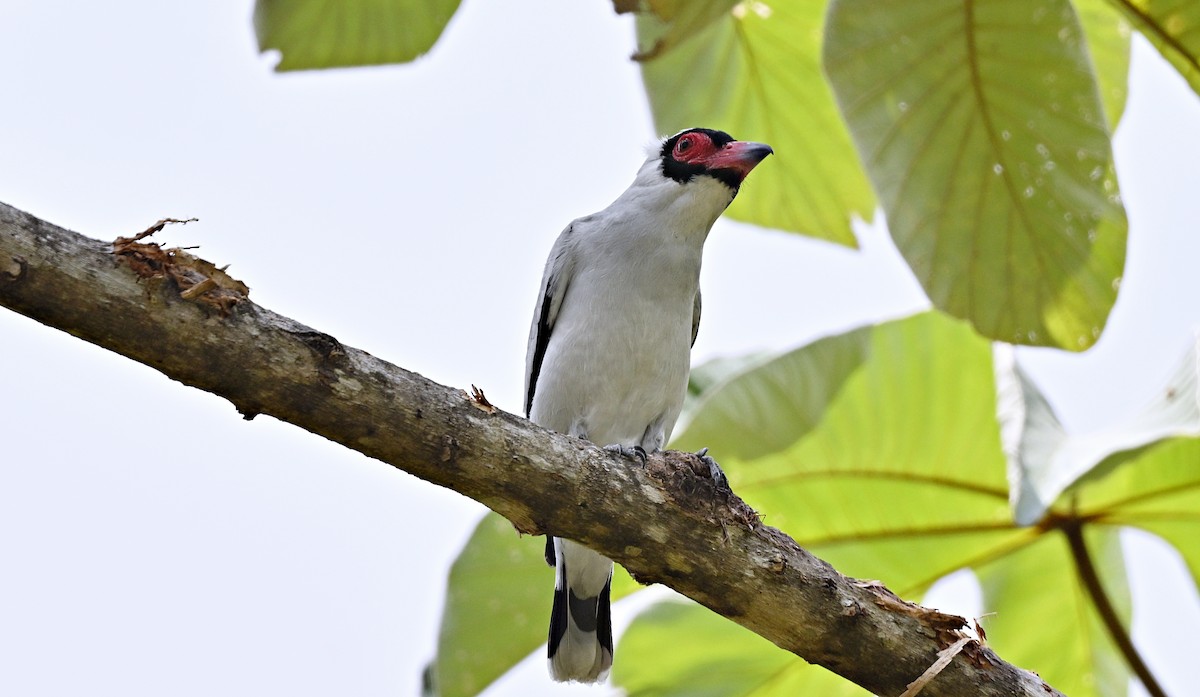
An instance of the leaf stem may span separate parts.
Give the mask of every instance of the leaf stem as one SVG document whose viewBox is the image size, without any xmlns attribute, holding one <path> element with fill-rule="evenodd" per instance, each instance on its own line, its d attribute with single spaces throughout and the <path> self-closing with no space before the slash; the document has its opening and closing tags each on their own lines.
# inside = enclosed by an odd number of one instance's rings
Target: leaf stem
<svg viewBox="0 0 1200 697">
<path fill-rule="evenodd" d="M 1177 54 L 1181 61 L 1186 62 L 1190 70 L 1200 70 L 1200 61 L 1183 45 L 1178 36 L 1170 34 L 1160 21 L 1150 13 L 1143 10 L 1129 0 L 1113 0 L 1115 4 L 1126 14 L 1143 34 L 1152 34 L 1156 36 L 1167 46 Z M 1182 75 L 1187 80 L 1191 81 L 1187 75 Z"/>
<path fill-rule="evenodd" d="M 1078 575 L 1094 604 L 1106 629 L 1132 670 L 1152 697 L 1167 697 L 1166 693 L 1159 684 L 1134 646 L 1129 632 L 1125 629 L 1117 612 L 1105 591 L 1086 544 L 1083 534 L 1082 520 L 1074 519 L 1063 521 L 1061 528 L 1067 539 Z"/>
</svg>

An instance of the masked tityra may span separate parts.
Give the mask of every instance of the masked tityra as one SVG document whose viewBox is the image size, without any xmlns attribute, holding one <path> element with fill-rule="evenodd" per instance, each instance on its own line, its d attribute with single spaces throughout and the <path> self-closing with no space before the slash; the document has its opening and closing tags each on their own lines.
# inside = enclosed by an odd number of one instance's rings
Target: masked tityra
<svg viewBox="0 0 1200 697">
<path fill-rule="evenodd" d="M 694 127 L 666 139 L 652 151 L 629 188 L 603 211 L 575 220 L 561 233 L 550 253 L 532 323 L 526 366 L 525 414 L 537 424 L 627 453 L 659 450 L 666 443 L 682 407 L 688 380 L 690 348 L 696 336 L 700 315 L 699 278 L 703 245 L 714 222 L 732 201 L 746 175 L 773 150 L 765 144 L 736 141 L 724 132 Z M 610 607 L 611 560 L 567 539 L 549 538 L 546 559 L 557 571 L 548 647 L 551 677 L 559 681 L 597 682 L 607 677 L 613 658 Z"/>
</svg>

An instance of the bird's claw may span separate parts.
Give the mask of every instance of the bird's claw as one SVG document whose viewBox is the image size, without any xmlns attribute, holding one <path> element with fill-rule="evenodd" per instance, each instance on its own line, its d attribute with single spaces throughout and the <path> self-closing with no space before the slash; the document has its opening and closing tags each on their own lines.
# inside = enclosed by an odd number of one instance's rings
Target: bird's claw
<svg viewBox="0 0 1200 697">
<path fill-rule="evenodd" d="M 716 487 L 720 491 L 731 491 L 727 478 L 717 462 L 707 454 L 709 449 L 706 446 L 695 453 L 709 469 L 709 475 Z"/>
<path fill-rule="evenodd" d="M 604 446 L 604 450 L 638 461 L 643 468 L 647 465 L 648 457 L 646 450 L 642 447 L 636 445 L 631 447 L 618 444 L 612 444 Z"/>
</svg>

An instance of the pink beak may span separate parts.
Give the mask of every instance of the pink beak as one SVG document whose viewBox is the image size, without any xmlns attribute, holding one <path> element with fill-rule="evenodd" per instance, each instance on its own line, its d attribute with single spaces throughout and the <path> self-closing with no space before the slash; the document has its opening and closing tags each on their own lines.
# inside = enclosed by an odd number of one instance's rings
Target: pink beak
<svg viewBox="0 0 1200 697">
<path fill-rule="evenodd" d="M 768 145 L 756 142 L 734 141 L 727 144 L 707 159 L 704 164 L 710 169 L 732 170 L 744 179 L 754 167 L 769 155 L 773 153 L 773 149 Z"/>
</svg>

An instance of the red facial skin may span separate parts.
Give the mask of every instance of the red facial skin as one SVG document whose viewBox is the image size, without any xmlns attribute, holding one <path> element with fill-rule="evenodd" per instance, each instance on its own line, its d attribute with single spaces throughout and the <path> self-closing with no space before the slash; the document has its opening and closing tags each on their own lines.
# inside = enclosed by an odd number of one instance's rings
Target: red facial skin
<svg viewBox="0 0 1200 697">
<path fill-rule="evenodd" d="M 679 162 L 698 165 L 710 170 L 728 170 L 737 173 L 743 180 L 755 166 L 768 154 L 772 152 L 770 147 L 759 143 L 739 141 L 730 142 L 721 147 L 716 146 L 708 135 L 700 132 L 685 133 L 677 142 L 672 152 L 672 157 Z"/>
</svg>

